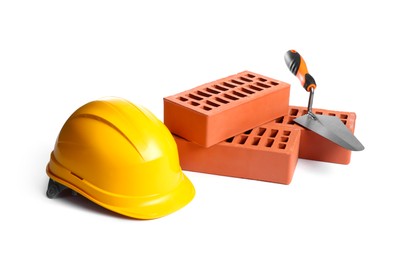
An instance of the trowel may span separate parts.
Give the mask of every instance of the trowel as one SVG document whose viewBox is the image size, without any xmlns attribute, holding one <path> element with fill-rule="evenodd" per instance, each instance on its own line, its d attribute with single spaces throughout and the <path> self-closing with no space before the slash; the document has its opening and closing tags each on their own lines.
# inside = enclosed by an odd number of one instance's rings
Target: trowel
<svg viewBox="0 0 408 260">
<path fill-rule="evenodd" d="M 288 50 L 284 56 L 285 62 L 289 69 L 300 81 L 304 89 L 309 92 L 308 110 L 306 114 L 295 119 L 294 122 L 306 128 L 339 145 L 351 151 L 360 151 L 364 150 L 364 146 L 360 142 L 339 118 L 335 116 L 317 115 L 312 112 L 312 107 L 316 83 L 313 77 L 309 73 L 305 62 L 299 53 L 294 50 Z"/>
</svg>

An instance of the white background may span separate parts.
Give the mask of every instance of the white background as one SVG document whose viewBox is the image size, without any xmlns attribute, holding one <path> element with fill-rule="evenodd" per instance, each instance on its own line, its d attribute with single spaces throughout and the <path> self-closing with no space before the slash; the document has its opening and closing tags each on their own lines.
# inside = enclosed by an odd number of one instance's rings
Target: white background
<svg viewBox="0 0 408 260">
<path fill-rule="evenodd" d="M 406 106 L 408 55 L 406 2 L 402 1 L 256 1 L 175 1 L 70 1 L 0 1 L 0 146 L 1 174 L 0 259 L 238 259 L 407 259 L 408 226 L 407 222 L 408 174 L 405 161 L 407 153 Z M 296 49 L 304 58 L 317 83 L 314 108 L 356 112 L 357 117 L 355 134 L 367 148 L 361 152 L 353 152 L 350 165 L 340 165 L 304 160 L 299 160 L 292 183 L 284 185 L 190 172 L 185 172 L 197 190 L 193 201 L 177 212 L 156 220 L 142 221 L 123 218 L 79 197 L 68 197 L 51 200 L 45 196 L 48 179 L 45 168 L 57 136 L 64 122 L 77 108 L 90 101 L 105 96 L 119 96 L 146 107 L 162 120 L 163 97 L 245 70 L 251 71 L 291 83 L 291 105 L 307 105 L 308 95 L 286 67 L 282 56 L 288 49 Z"/>
</svg>

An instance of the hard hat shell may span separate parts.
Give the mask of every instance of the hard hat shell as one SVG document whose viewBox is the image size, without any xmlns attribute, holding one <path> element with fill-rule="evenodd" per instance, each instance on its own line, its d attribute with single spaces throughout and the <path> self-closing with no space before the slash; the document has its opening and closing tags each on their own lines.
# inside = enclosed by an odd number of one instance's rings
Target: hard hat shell
<svg viewBox="0 0 408 260">
<path fill-rule="evenodd" d="M 141 106 L 137 106 L 124 99 L 118 98 L 109 98 L 89 102 L 78 109 L 67 120 L 60 132 L 50 157 L 50 161 L 47 166 L 47 174 L 53 180 L 75 191 L 94 202 L 110 210 L 129 217 L 143 219 L 150 219 L 162 217 L 175 211 L 189 203 L 195 195 L 195 189 L 190 181 L 183 173 L 180 167 L 176 143 L 166 126 L 149 111 Z"/>
</svg>

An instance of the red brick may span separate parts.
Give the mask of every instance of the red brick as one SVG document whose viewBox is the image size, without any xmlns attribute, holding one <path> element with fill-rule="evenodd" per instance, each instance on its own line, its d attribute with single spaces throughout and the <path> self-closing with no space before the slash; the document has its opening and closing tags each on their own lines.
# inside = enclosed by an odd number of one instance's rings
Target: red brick
<svg viewBox="0 0 408 260">
<path fill-rule="evenodd" d="M 164 122 L 171 132 L 189 141 L 205 147 L 209 147 L 225 140 L 230 137 L 263 124 L 286 114 L 288 110 L 289 104 L 290 84 L 248 71 L 245 71 L 240 73 L 221 79 L 201 85 L 192 89 L 170 96 L 164 98 Z"/>
<path fill-rule="evenodd" d="M 298 156 L 301 128 L 285 125 L 279 125 L 272 122 L 242 133 L 210 147 L 206 148 L 174 135 L 178 148 L 180 160 L 180 164 L 183 170 L 214 174 L 219 175 L 286 184 L 290 184 L 298 160 Z"/>
<path fill-rule="evenodd" d="M 288 114 L 272 121 L 277 125 L 288 127 L 292 127 L 294 126 L 302 130 L 300 139 L 299 158 L 319 161 L 342 164 L 349 164 L 351 157 L 351 151 L 344 148 L 317 134 L 294 123 L 294 119 L 307 113 L 307 107 L 291 106 L 290 105 Z M 313 109 L 313 113 L 322 115 L 337 116 L 346 126 L 353 134 L 355 129 L 356 115 L 354 112 L 348 112 L 336 111 L 321 109 Z"/>
</svg>

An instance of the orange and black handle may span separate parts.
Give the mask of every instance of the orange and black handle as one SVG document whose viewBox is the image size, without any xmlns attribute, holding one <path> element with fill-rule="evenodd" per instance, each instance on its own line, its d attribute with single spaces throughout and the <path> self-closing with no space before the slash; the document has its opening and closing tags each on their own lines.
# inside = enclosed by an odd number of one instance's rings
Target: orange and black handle
<svg viewBox="0 0 408 260">
<path fill-rule="evenodd" d="M 304 87 L 309 93 L 312 88 L 315 89 L 316 87 L 316 83 L 314 79 L 308 72 L 308 70 L 305 62 L 299 53 L 294 50 L 290 50 L 288 51 L 287 51 L 284 57 L 286 65 L 287 65 L 289 69 L 300 81 L 303 87 Z"/>
</svg>

